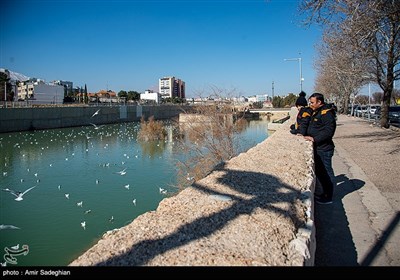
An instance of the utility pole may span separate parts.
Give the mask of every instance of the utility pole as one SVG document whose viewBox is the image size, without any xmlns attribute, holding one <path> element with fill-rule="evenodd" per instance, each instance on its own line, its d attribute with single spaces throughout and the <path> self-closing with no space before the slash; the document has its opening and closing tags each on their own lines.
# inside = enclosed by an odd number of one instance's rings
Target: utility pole
<svg viewBox="0 0 400 280">
<path fill-rule="evenodd" d="M 274 96 L 274 81 L 272 81 L 272 98 L 271 102 L 273 100 Z"/>
<path fill-rule="evenodd" d="M 5 108 L 7 108 L 7 82 L 3 82 L 5 83 L 5 92 L 4 96 L 5 100 L 4 98 L 5 105 Z"/>
</svg>

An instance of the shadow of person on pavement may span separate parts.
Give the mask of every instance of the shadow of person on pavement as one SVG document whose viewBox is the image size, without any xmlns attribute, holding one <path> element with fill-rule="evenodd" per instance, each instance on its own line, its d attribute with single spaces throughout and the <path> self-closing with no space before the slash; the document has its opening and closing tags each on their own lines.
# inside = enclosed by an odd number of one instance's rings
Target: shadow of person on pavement
<svg viewBox="0 0 400 280">
<path fill-rule="evenodd" d="M 342 199 L 348 194 L 358 190 L 365 185 L 364 181 L 357 179 L 350 179 L 344 174 L 340 174 L 335 177 L 335 185 L 333 203 L 328 205 L 323 205 L 315 204 L 316 244 L 317 242 L 315 257 L 315 266 L 358 266 L 356 248 L 354 244 Z"/>
</svg>

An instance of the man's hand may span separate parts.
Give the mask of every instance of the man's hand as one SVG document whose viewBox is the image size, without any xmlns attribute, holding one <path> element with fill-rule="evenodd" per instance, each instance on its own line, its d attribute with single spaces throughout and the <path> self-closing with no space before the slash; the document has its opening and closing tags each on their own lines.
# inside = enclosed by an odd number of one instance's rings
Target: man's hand
<svg viewBox="0 0 400 280">
<path fill-rule="evenodd" d="M 314 138 L 310 136 L 304 136 L 305 140 L 309 141 L 314 142 Z"/>
</svg>

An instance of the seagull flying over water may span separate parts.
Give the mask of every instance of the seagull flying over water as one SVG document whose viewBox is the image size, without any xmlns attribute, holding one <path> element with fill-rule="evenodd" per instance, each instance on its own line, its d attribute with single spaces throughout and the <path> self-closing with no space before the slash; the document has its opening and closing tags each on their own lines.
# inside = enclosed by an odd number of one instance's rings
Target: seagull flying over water
<svg viewBox="0 0 400 280">
<path fill-rule="evenodd" d="M 6 191 L 7 191 L 11 193 L 12 195 L 16 196 L 15 200 L 18 201 L 24 200 L 23 199 L 23 195 L 24 195 L 29 191 L 36 187 L 37 186 L 34 186 L 28 189 L 23 192 L 19 191 L 15 191 L 8 188 L 4 189 L 1 190 Z"/>
<path fill-rule="evenodd" d="M 103 125 L 96 126 L 98 125 L 91 123 L 89 124 L 93 125 L 95 130 L 96 130 L 100 129 Z"/>
<path fill-rule="evenodd" d="M 21 228 L 11 225 L 7 225 L 1 224 L 0 226 L 0 230 L 11 229 L 19 229 Z"/>
<path fill-rule="evenodd" d="M 90 117 L 92 118 L 97 115 L 99 114 L 100 109 L 99 109 Z"/>
<path fill-rule="evenodd" d="M 128 168 L 126 168 L 121 171 L 115 173 L 117 173 L 121 175 L 121 176 L 126 174 L 126 170 Z"/>
<path fill-rule="evenodd" d="M 86 224 L 86 222 L 84 221 L 80 223 L 82 224 L 81 225 L 84 230 L 85 230 Z"/>
</svg>

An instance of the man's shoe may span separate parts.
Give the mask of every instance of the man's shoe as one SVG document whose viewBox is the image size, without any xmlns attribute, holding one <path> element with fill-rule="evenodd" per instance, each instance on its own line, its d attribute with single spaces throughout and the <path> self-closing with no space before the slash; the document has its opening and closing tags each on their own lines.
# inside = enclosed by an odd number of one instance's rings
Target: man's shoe
<svg viewBox="0 0 400 280">
<path fill-rule="evenodd" d="M 330 199 L 323 197 L 316 197 L 315 200 L 316 203 L 324 205 L 328 204 L 332 204 L 332 199 Z"/>
</svg>

